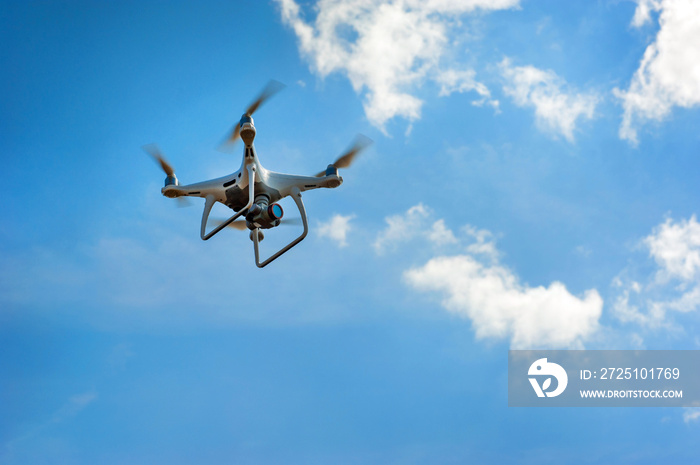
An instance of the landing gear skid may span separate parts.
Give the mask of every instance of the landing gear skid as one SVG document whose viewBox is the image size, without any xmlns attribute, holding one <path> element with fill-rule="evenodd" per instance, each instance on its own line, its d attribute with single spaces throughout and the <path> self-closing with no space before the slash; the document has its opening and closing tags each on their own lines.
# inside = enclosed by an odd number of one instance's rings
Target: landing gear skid
<svg viewBox="0 0 700 465">
<path fill-rule="evenodd" d="M 304 239 L 308 233 L 308 223 L 304 205 L 301 197 L 301 193 L 299 189 L 295 187 L 292 191 L 291 196 L 298 208 L 302 219 L 304 229 L 301 235 L 267 259 L 261 263 L 259 256 L 260 228 L 256 228 L 252 231 L 252 235 L 254 246 L 256 264 L 258 268 L 263 268 L 296 245 Z"/>
<path fill-rule="evenodd" d="M 202 240 L 208 240 L 238 218 L 244 213 L 248 211 L 254 202 L 255 167 L 252 165 L 248 165 L 247 167 L 249 178 L 249 200 L 247 205 L 238 212 L 226 220 L 208 233 L 205 232 L 208 218 L 212 208 L 216 201 L 216 198 L 212 195 L 206 196 L 204 209 L 202 218 L 200 236 Z"/>
</svg>

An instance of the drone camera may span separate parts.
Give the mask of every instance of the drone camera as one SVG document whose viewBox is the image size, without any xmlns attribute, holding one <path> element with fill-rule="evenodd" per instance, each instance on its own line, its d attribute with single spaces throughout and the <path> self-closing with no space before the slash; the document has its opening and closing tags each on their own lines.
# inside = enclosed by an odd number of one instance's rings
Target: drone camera
<svg viewBox="0 0 700 465">
<path fill-rule="evenodd" d="M 282 218 L 283 216 L 283 211 L 282 207 L 278 204 L 275 203 L 268 206 L 267 213 L 271 220 L 278 220 Z"/>
<path fill-rule="evenodd" d="M 282 207 L 278 204 L 274 203 L 269 205 L 267 203 L 268 201 L 266 196 L 260 196 L 260 198 L 256 198 L 256 203 L 253 204 L 246 214 L 246 220 L 248 223 L 260 228 L 268 229 L 279 225 L 284 213 Z"/>
</svg>

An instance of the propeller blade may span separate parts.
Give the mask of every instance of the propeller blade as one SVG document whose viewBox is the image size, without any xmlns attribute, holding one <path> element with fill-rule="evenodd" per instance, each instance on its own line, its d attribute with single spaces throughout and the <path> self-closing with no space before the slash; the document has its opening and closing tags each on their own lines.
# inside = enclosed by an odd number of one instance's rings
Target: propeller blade
<svg viewBox="0 0 700 465">
<path fill-rule="evenodd" d="M 183 196 L 179 196 L 181 197 L 176 197 L 177 205 L 178 208 L 184 208 L 192 206 L 192 203 L 187 197 Z"/>
<path fill-rule="evenodd" d="M 246 115 L 251 116 L 266 101 L 285 87 L 285 85 L 280 82 L 272 79 L 263 89 L 259 95 L 248 107 L 245 112 Z M 219 147 L 219 150 L 223 151 L 227 151 L 226 148 L 236 142 L 240 135 L 240 122 L 238 122 L 229 132 Z"/>
<path fill-rule="evenodd" d="M 172 166 L 166 161 L 162 153 L 156 144 L 148 144 L 141 147 L 158 162 L 163 170 L 167 176 L 174 176 L 174 170 Z"/>
<path fill-rule="evenodd" d="M 349 167 L 358 153 L 367 147 L 372 143 L 372 140 L 365 136 L 358 133 L 351 148 L 345 153 L 337 159 L 333 165 L 337 168 L 344 168 Z"/>
<path fill-rule="evenodd" d="M 302 224 L 301 218 L 297 217 L 294 218 L 284 219 L 279 220 L 281 221 L 281 225 L 297 225 Z"/>
<path fill-rule="evenodd" d="M 336 168 L 346 168 L 350 166 L 358 154 L 372 143 L 373 141 L 367 137 L 361 134 L 358 134 L 355 139 L 351 147 L 337 159 L 332 165 Z M 321 177 L 325 176 L 325 169 L 314 176 Z"/>
<path fill-rule="evenodd" d="M 240 123 L 236 123 L 236 125 L 230 130 L 228 134 L 220 144 L 220 148 L 226 147 L 228 145 L 232 144 L 239 138 L 240 134 Z"/>
<path fill-rule="evenodd" d="M 247 224 L 246 220 L 241 219 L 228 224 L 227 226 L 239 230 L 248 230 Z M 286 218 L 281 220 L 281 225 L 294 225 L 301 224 L 301 218 L 292 218 L 286 219 Z M 220 225 L 226 221 L 223 219 L 217 218 L 212 220 L 215 224 Z"/>
<path fill-rule="evenodd" d="M 271 80 L 265 87 L 260 94 L 257 99 L 252 102 L 247 109 L 246 114 L 251 117 L 257 109 L 267 100 L 286 86 L 280 82 L 275 80 Z"/>
<path fill-rule="evenodd" d="M 247 224 L 246 220 L 239 219 L 228 224 L 227 227 L 229 227 L 240 230 L 247 230 Z M 220 225 L 226 221 L 223 219 L 215 218 L 217 219 L 212 219 L 212 220 L 217 226 Z"/>
</svg>

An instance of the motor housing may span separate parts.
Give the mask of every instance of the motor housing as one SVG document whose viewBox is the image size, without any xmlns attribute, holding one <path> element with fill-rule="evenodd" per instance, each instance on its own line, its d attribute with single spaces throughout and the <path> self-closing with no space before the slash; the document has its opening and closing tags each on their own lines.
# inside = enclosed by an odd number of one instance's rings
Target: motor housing
<svg viewBox="0 0 700 465">
<path fill-rule="evenodd" d="M 239 123 L 240 129 L 240 136 L 246 146 L 250 146 L 253 142 L 256 134 L 256 130 L 254 126 L 253 118 L 245 113 L 241 119 Z"/>
<path fill-rule="evenodd" d="M 166 177 L 164 183 L 164 187 L 167 187 L 172 185 L 177 186 L 179 186 L 179 182 L 175 174 Z"/>
</svg>

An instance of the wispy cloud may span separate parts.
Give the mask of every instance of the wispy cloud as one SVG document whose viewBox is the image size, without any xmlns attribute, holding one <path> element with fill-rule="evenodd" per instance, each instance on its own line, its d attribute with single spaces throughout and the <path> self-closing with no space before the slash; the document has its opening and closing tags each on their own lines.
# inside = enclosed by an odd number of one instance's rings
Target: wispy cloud
<svg viewBox="0 0 700 465">
<path fill-rule="evenodd" d="M 476 74 L 474 70 L 469 69 L 460 71 L 453 69 L 448 69 L 438 73 L 435 79 L 437 83 L 441 86 L 439 96 L 447 96 L 456 92 L 461 93 L 474 91 L 481 97 L 471 103 L 476 106 L 480 106 L 487 104 L 498 110 L 499 105 L 499 101 L 491 98 L 491 93 L 484 83 L 478 82 L 475 78 Z"/>
<path fill-rule="evenodd" d="M 618 276 L 613 282 L 614 287 L 618 288 L 619 292 L 613 307 L 616 315 L 622 322 L 632 322 L 652 328 L 669 327 L 673 323 L 668 317 L 669 312 L 685 313 L 697 310 L 700 306 L 700 224 L 693 215 L 690 219 L 676 222 L 669 218 L 655 228 L 652 233 L 641 241 L 641 245 L 648 250 L 649 256 L 657 263 L 654 275 L 635 280 Z"/>
<path fill-rule="evenodd" d="M 16 437 L 5 443 L 5 449 L 11 458 L 15 454 L 16 450 L 26 446 L 23 443 L 30 441 L 38 436 L 45 430 L 53 425 L 59 424 L 69 420 L 77 415 L 91 404 L 97 400 L 98 396 L 95 391 L 88 391 L 86 392 L 77 394 L 72 396 L 58 409 L 51 415 L 49 419 L 46 419 L 41 423 L 34 425 L 31 429 L 20 436 Z"/>
<path fill-rule="evenodd" d="M 60 422 L 68 418 L 75 416 L 89 405 L 96 401 L 98 397 L 97 393 L 93 391 L 89 391 L 83 393 L 77 394 L 71 397 L 59 410 L 55 412 L 52 418 L 53 423 Z"/>
<path fill-rule="evenodd" d="M 57 308 L 91 306 L 93 302 L 101 302 L 100 311 L 84 314 L 95 316 L 109 312 L 111 308 L 149 310 L 144 313 L 154 313 L 155 309 L 186 305 L 202 306 L 218 301 L 207 290 L 216 289 L 216 284 L 223 284 L 223 278 L 210 271 L 227 267 L 226 260 L 210 248 L 204 249 L 194 240 L 180 236 L 172 231 L 162 231 L 158 225 L 149 224 L 152 236 L 142 239 L 108 236 L 97 239 L 92 243 L 80 244 L 61 253 L 50 252 L 40 248 L 24 251 L 12 268 L 3 263 L 0 267 L 0 275 L 7 275 L 5 286 L 17 289 L 17 293 L 2 293 L 0 302 L 9 306 L 27 306 L 37 308 Z M 221 292 L 229 295 L 232 286 L 220 286 Z"/>
<path fill-rule="evenodd" d="M 0 300 L 0 316 L 11 315 L 25 309 L 29 312 L 61 314 L 70 312 L 71 321 L 106 327 L 150 325 L 157 321 L 157 326 L 191 327 L 193 321 L 204 326 L 236 325 L 245 322 L 277 326 L 340 318 L 339 313 L 322 304 L 323 295 L 298 293 L 300 283 L 333 281 L 331 276 L 318 277 L 317 266 L 309 265 L 302 252 L 296 251 L 293 259 L 279 260 L 265 270 L 266 279 L 249 279 L 244 276 L 261 276 L 254 263 L 252 243 L 238 231 L 222 231 L 216 241 L 201 242 L 194 227 L 183 220 L 182 227 L 173 227 L 172 220 L 161 224 L 157 220 L 150 219 L 137 224 L 149 233 L 141 238 L 113 235 L 111 231 L 105 236 L 58 251 L 35 248 L 15 253 L 0 265 Z M 266 304 L 256 312 L 248 311 L 260 292 L 265 293 L 270 281 L 276 281 L 279 293 L 267 297 Z M 261 253 L 265 256 L 275 251 L 266 241 L 276 239 L 283 231 L 274 231 L 262 245 Z M 305 305 L 293 305 L 294 311 L 278 312 L 279 308 L 285 308 L 295 299 L 303 300 Z M 294 279 L 283 279 L 292 272 Z M 129 354 L 127 348 L 118 358 Z M 346 241 L 351 237 L 345 228 Z M 337 229 L 336 238 L 343 239 Z M 236 301 L 236 305 L 221 304 Z M 120 362 L 115 361 L 115 371 Z"/>
<path fill-rule="evenodd" d="M 689 407 L 684 409 L 683 416 L 684 423 L 688 423 L 700 421 L 700 407 Z"/>
<path fill-rule="evenodd" d="M 700 105 L 700 63 L 697 58 L 700 47 L 700 2 L 689 0 L 639 0 L 632 23 L 633 27 L 640 27 L 652 21 L 651 12 L 659 12 L 659 24 L 660 28 L 654 41 L 648 46 L 627 90 L 614 89 L 614 93 L 622 102 L 624 111 L 619 133 L 620 137 L 634 145 L 638 144 L 637 127 L 646 121 L 660 121 L 667 117 L 674 106 L 689 108 Z"/>
<path fill-rule="evenodd" d="M 283 21 L 293 29 L 298 39 L 301 52 L 310 62 L 313 70 L 323 77 L 335 72 L 343 73 L 349 78 L 356 92 L 364 94 L 364 110 L 369 121 L 382 130 L 387 121 L 395 117 L 402 117 L 412 121 L 420 118 L 422 102 L 414 93 L 425 80 L 433 80 L 442 85 L 441 94 L 445 95 L 454 92 L 476 91 L 480 98 L 477 102 L 490 102 L 490 94 L 485 85 L 476 81 L 474 72 L 466 68 L 459 71 L 442 69 L 440 60 L 447 48 L 453 46 L 448 37 L 462 15 L 478 10 L 489 11 L 513 8 L 519 4 L 519 0 L 322 0 L 315 4 L 316 18 L 312 21 L 306 21 L 299 5 L 293 0 L 278 0 Z"/>
<path fill-rule="evenodd" d="M 501 73 L 506 81 L 504 88 L 505 93 L 512 97 L 516 105 L 523 107 L 534 107 L 537 125 L 543 130 L 555 134 L 563 135 L 569 142 L 573 142 L 577 121 L 582 118 L 592 119 L 599 98 L 593 94 L 577 93 L 566 89 L 567 83 L 551 70 L 542 70 L 532 66 L 513 66 L 510 59 L 506 58 L 500 64 Z"/>
<path fill-rule="evenodd" d="M 405 213 L 384 218 L 387 226 L 378 233 L 373 245 L 376 253 L 380 255 L 418 237 L 425 239 L 436 245 L 455 244 L 457 240 L 453 233 L 445 225 L 444 220 L 440 219 L 431 220 L 434 216 L 434 211 L 420 203 L 408 209 Z"/>
<path fill-rule="evenodd" d="M 350 221 L 355 218 L 355 215 L 344 215 L 336 214 L 326 222 L 320 222 L 318 225 L 318 234 L 322 237 L 327 237 L 335 241 L 340 248 L 348 246 L 347 240 L 347 236 L 352 228 Z"/>
</svg>

